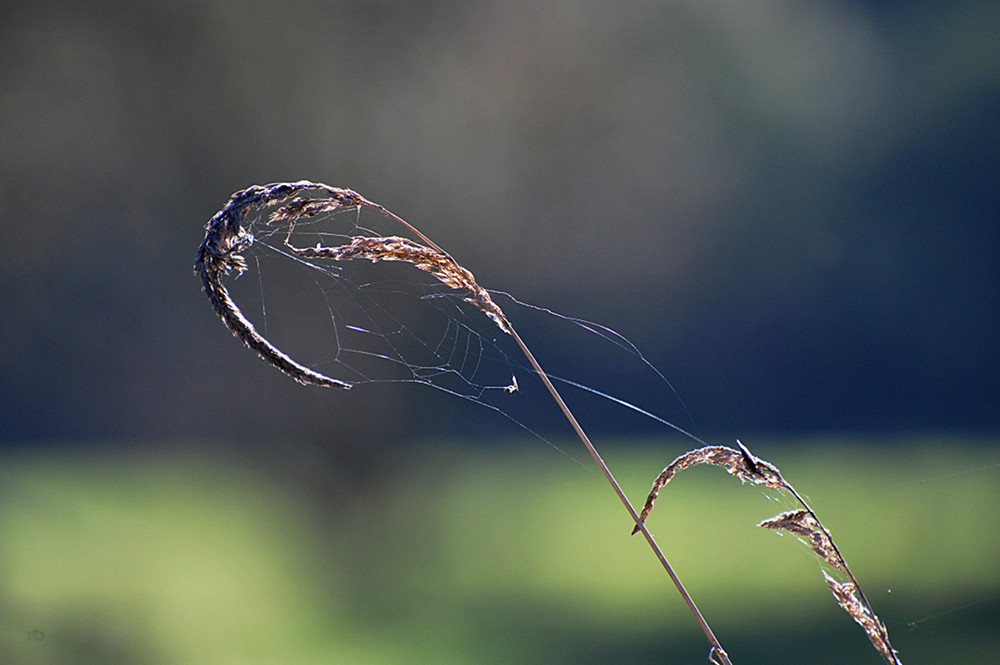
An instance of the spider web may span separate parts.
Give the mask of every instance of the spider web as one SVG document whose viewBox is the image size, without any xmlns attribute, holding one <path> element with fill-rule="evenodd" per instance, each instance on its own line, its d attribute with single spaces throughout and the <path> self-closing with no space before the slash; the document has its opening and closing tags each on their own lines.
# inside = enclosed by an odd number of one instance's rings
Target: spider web
<svg viewBox="0 0 1000 665">
<path fill-rule="evenodd" d="M 224 281 L 238 307 L 265 339 L 300 364 L 316 372 L 351 385 L 386 382 L 408 382 L 429 386 L 494 409 L 521 427 L 533 431 L 509 411 L 524 388 L 537 395 L 538 381 L 502 324 L 463 289 L 444 283 L 440 277 L 405 261 L 355 258 L 349 260 L 303 255 L 303 248 L 342 248 L 364 237 L 382 241 L 404 234 L 414 238 L 393 214 L 376 205 L 338 206 L 307 214 L 281 215 L 288 198 L 244 207 L 240 221 L 244 240 L 238 248 L 246 269 L 229 272 Z M 622 354 L 655 374 L 655 379 L 674 391 L 665 377 L 626 339 L 609 328 L 521 302 L 502 292 L 489 292 L 503 310 L 519 321 L 526 316 L 544 319 L 546 327 L 557 326 L 560 337 L 569 332 Z M 618 405 L 693 437 L 653 411 L 577 380 L 553 375 L 552 379 L 608 403 Z M 430 242 L 421 235 L 415 242 Z"/>
<path fill-rule="evenodd" d="M 296 256 L 290 247 L 342 246 L 359 237 L 380 238 L 399 234 L 383 213 L 362 208 L 325 212 L 311 218 L 269 224 L 267 208 L 245 219 L 244 228 L 255 237 L 252 245 L 242 251 L 249 270 L 230 284 L 233 297 L 261 334 L 293 359 L 318 372 L 354 385 L 379 382 L 410 382 L 423 384 L 474 400 L 481 400 L 488 391 L 513 390 L 513 363 L 500 343 L 505 333 L 474 306 L 465 301 L 468 294 L 446 286 L 432 276 L 406 263 L 360 259 L 344 261 Z"/>
</svg>

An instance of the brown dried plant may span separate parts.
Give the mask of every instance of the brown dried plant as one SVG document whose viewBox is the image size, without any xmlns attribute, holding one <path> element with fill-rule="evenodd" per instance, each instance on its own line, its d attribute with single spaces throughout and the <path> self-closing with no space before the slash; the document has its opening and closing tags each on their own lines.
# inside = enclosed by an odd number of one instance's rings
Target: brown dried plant
<svg viewBox="0 0 1000 665">
<path fill-rule="evenodd" d="M 705 464 L 723 467 L 732 475 L 744 482 L 766 486 L 772 489 L 786 491 L 798 501 L 802 508 L 784 512 L 761 522 L 756 526 L 791 533 L 807 542 L 814 553 L 833 569 L 846 577 L 846 581 L 838 581 L 824 570 L 823 574 L 837 602 L 863 629 L 878 652 L 892 665 L 900 665 L 898 654 L 890 644 L 886 627 L 877 617 L 829 532 L 801 496 L 782 476 L 775 466 L 753 455 L 741 442 L 737 441 L 738 450 L 722 446 L 707 446 L 684 453 L 664 468 L 654 481 L 640 515 L 643 522 L 648 517 L 660 492 L 673 478 L 677 472 L 699 464 Z M 638 525 L 632 533 L 638 532 Z"/>
<path fill-rule="evenodd" d="M 267 362 L 300 383 L 325 387 L 351 388 L 352 383 L 324 375 L 300 364 L 269 342 L 243 314 L 231 297 L 221 279 L 231 272 L 242 273 L 247 267 L 241 252 L 254 243 L 254 236 L 242 226 L 248 212 L 276 204 L 286 203 L 271 214 L 270 222 L 291 222 L 290 230 L 295 220 L 341 209 L 372 208 L 388 215 L 420 238 L 426 246 L 401 237 L 357 237 L 349 244 L 337 247 L 295 248 L 286 242 L 287 248 L 297 256 L 339 260 L 364 259 L 370 261 L 404 261 L 432 274 L 449 287 L 468 291 L 466 300 L 480 308 L 505 332 L 511 332 L 505 316 L 486 291 L 476 283 L 472 273 L 459 265 L 445 252 L 402 219 L 353 191 L 305 181 L 280 183 L 263 186 L 253 186 L 235 193 L 227 205 L 207 223 L 205 237 L 198 251 L 195 268 L 213 308 L 235 336 Z M 297 196 L 307 190 L 320 191 L 325 195 L 317 199 Z"/>
<path fill-rule="evenodd" d="M 272 208 L 268 222 L 290 225 L 284 247 L 290 255 L 306 259 L 393 261 L 407 263 L 434 276 L 443 285 L 465 293 L 464 299 L 487 315 L 503 332 L 511 335 L 636 524 L 632 534 L 641 532 L 709 641 L 709 660 L 718 665 L 732 665 L 728 655 L 644 523 L 660 491 L 678 471 L 702 463 L 724 466 L 741 480 L 787 490 L 800 499 L 773 465 L 753 457 L 741 443 L 739 452 L 722 446 L 710 446 L 686 453 L 665 468 L 658 477 L 640 515 L 632 505 L 600 454 L 513 325 L 470 271 L 458 264 L 451 256 L 405 220 L 354 191 L 305 180 L 251 187 L 234 193 L 227 204 L 207 222 L 205 237 L 198 250 L 195 270 L 215 312 L 238 339 L 267 362 L 299 383 L 324 387 L 352 388 L 352 382 L 324 375 L 296 361 L 265 338 L 243 314 L 222 281 L 231 273 L 242 274 L 248 266 L 241 254 L 257 241 L 245 224 L 249 214 Z M 839 603 L 863 626 L 874 644 L 892 663 L 898 663 L 885 632 L 826 531 L 806 505 L 802 515 L 790 512 L 760 526 L 788 530 L 809 539 L 816 551 L 835 568 L 850 577 L 848 582 L 829 581 Z M 416 239 L 393 235 L 375 237 L 361 234 L 340 245 L 302 248 L 290 244 L 295 223 L 323 213 L 368 208 L 388 216 Z"/>
</svg>

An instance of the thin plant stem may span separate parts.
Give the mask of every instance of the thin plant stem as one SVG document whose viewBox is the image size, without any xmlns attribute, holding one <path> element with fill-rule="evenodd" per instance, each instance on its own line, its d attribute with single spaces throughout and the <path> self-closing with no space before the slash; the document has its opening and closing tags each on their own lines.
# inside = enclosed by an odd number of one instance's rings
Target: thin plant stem
<svg viewBox="0 0 1000 665">
<path fill-rule="evenodd" d="M 304 199 L 295 199 L 271 215 L 270 222 L 283 219 L 292 222 L 301 215 L 309 216 L 351 207 L 368 207 L 387 215 L 416 235 L 426 246 L 398 237 L 356 237 L 349 244 L 333 247 L 297 248 L 286 239 L 285 246 L 295 256 L 339 260 L 356 259 L 404 261 L 432 274 L 446 285 L 469 292 L 467 300 L 478 307 L 504 331 L 511 335 L 610 484 L 650 546 L 704 632 L 711 646 L 710 661 L 723 665 L 732 665 L 730 659 L 658 545 L 608 467 L 548 376 L 503 312 L 492 300 L 488 292 L 476 283 L 473 275 L 430 239 L 396 214 L 352 191 L 304 181 L 250 187 L 234 194 L 225 208 L 217 213 L 206 226 L 206 236 L 199 249 L 195 270 L 202 279 L 204 289 L 216 311 L 235 336 L 265 360 L 300 383 L 325 387 L 351 388 L 352 383 L 325 376 L 298 363 L 268 342 L 243 315 L 222 283 L 222 277 L 230 271 L 244 272 L 246 264 L 238 252 L 254 242 L 253 236 L 242 227 L 246 208 L 287 201 L 303 189 L 320 189 L 329 197 L 311 203 Z"/>
<path fill-rule="evenodd" d="M 727 653 L 723 648 L 714 633 L 652 535 L 627 497 L 611 471 L 545 371 L 512 325 L 509 331 L 533 368 L 582 442 L 621 501 L 672 581 L 706 636 L 712 648 L 712 656 L 718 656 L 724 665 L 732 665 Z"/>
</svg>

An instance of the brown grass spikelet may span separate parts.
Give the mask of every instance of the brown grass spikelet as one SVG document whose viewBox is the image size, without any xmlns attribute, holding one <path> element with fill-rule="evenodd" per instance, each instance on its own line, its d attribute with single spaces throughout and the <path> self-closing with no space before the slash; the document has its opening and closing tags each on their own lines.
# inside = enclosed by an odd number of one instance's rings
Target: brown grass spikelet
<svg viewBox="0 0 1000 665">
<path fill-rule="evenodd" d="M 247 266 L 240 253 L 255 242 L 254 236 L 243 224 L 249 213 L 275 206 L 268 218 L 269 223 L 288 223 L 290 236 L 296 220 L 341 210 L 369 208 L 385 214 L 418 237 L 420 242 L 397 236 L 380 237 L 358 236 L 343 245 L 331 247 L 296 248 L 286 239 L 286 247 L 297 256 L 345 261 L 354 259 L 403 261 L 433 275 L 446 286 L 469 292 L 465 300 L 479 308 L 504 332 L 511 333 L 511 327 L 505 315 L 486 290 L 479 286 L 471 272 L 458 264 L 454 259 L 412 226 L 379 204 L 371 202 L 352 190 L 302 180 L 295 182 L 252 186 L 234 193 L 227 204 L 206 225 L 205 237 L 198 251 L 195 268 L 213 308 L 232 333 L 261 358 L 299 383 L 324 387 L 351 388 L 351 383 L 324 375 L 301 364 L 276 347 L 258 331 L 233 300 L 222 280 L 231 272 L 242 273 Z M 315 196 L 300 196 L 305 191 L 320 192 Z"/>
<path fill-rule="evenodd" d="M 738 450 L 723 446 L 707 446 L 684 453 L 671 462 L 656 478 L 640 515 L 640 521 L 645 522 L 662 488 L 670 482 L 677 472 L 699 464 L 707 464 L 724 467 L 732 475 L 741 480 L 787 492 L 799 502 L 801 508 L 787 511 L 761 522 L 757 526 L 778 531 L 786 531 L 807 540 L 814 553 L 835 570 L 843 574 L 848 581 L 838 582 L 824 570 L 823 573 L 838 603 L 863 629 L 878 652 L 892 665 L 901 665 L 897 653 L 891 646 L 886 628 L 875 614 L 829 532 L 794 487 L 784 480 L 775 466 L 754 456 L 741 442 L 737 441 Z M 640 530 L 637 522 L 633 535 Z"/>
<path fill-rule="evenodd" d="M 812 513 L 804 509 L 798 509 L 785 512 L 759 523 L 757 527 L 786 531 L 807 539 L 813 551 L 819 556 L 836 569 L 846 573 L 846 565 L 833 543 L 832 539 Z"/>
<path fill-rule="evenodd" d="M 671 481 L 677 472 L 699 464 L 707 464 L 726 468 L 729 474 L 737 477 L 743 482 L 765 485 L 774 489 L 785 489 L 786 485 L 777 468 L 765 461 L 755 457 L 739 441 L 740 451 L 724 446 L 707 446 L 684 453 L 664 468 L 655 480 L 640 514 L 641 521 L 645 521 L 652 509 L 661 489 Z M 633 535 L 640 530 L 637 525 L 632 531 Z"/>
<path fill-rule="evenodd" d="M 889 641 L 886 627 L 874 613 L 853 581 L 838 582 L 824 571 L 824 576 L 837 602 L 862 628 L 877 651 L 892 665 L 900 665 L 897 651 L 893 649 Z"/>
<path fill-rule="evenodd" d="M 366 259 L 372 261 L 399 261 L 409 263 L 415 267 L 433 275 L 442 283 L 454 289 L 466 290 L 470 294 L 465 300 L 479 308 L 505 332 L 509 332 L 509 324 L 501 309 L 494 302 L 487 291 L 476 283 L 474 275 L 441 250 L 423 245 L 400 236 L 376 237 L 359 236 L 352 239 L 350 243 L 333 247 L 318 246 L 310 248 L 297 248 L 286 241 L 286 247 L 295 255 L 306 258 L 322 258 L 342 261 L 356 259 Z"/>
<path fill-rule="evenodd" d="M 281 183 L 265 186 L 252 186 L 233 194 L 225 207 L 214 215 L 206 225 L 206 233 L 197 253 L 195 272 L 201 279 L 203 289 L 216 313 L 231 332 L 261 358 L 299 383 L 324 387 L 350 388 L 352 384 L 317 372 L 297 362 L 262 336 L 233 300 L 222 279 L 231 272 L 242 273 L 246 270 L 246 263 L 240 252 L 250 247 L 256 240 L 243 224 L 248 212 L 266 205 L 285 200 L 303 189 L 316 186 L 305 181 L 295 183 Z M 350 191 L 327 187 L 332 199 L 341 202 L 361 197 Z"/>
</svg>

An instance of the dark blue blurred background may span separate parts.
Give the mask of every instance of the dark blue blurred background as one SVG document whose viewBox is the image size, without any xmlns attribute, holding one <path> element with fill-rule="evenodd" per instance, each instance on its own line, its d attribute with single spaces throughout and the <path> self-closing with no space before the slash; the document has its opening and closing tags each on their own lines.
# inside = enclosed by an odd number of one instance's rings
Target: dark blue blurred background
<svg viewBox="0 0 1000 665">
<path fill-rule="evenodd" d="M 704 662 L 709 647 L 610 493 L 535 380 L 492 401 L 582 463 L 576 466 L 496 412 L 418 384 L 361 385 L 347 392 L 301 387 L 256 359 L 220 325 L 191 270 L 206 222 L 235 191 L 252 184 L 306 178 L 355 189 L 414 223 L 490 287 L 555 311 L 605 324 L 629 338 L 674 386 L 676 394 L 641 362 L 553 317 L 514 307 L 506 311 L 547 369 L 642 406 L 714 443 L 740 438 L 792 480 L 833 532 L 907 663 L 986 662 L 998 647 L 1000 322 L 1000 2 L 888 2 L 771 0 L 642 2 L 123 1 L 84 2 L 8 0 L 0 12 L 0 661 L 26 665 L 133 663 L 521 663 Z M 835 605 L 806 548 L 752 526 L 784 507 L 717 470 L 698 469 L 671 484 L 650 524 L 736 662 L 879 662 L 862 633 Z M 569 390 L 567 396 L 633 500 L 644 498 L 654 474 L 692 442 L 663 439 L 666 429 L 611 403 Z"/>
<path fill-rule="evenodd" d="M 603 322 L 630 338 L 678 389 L 692 417 L 650 375 L 597 356 L 582 359 L 543 326 L 525 324 L 528 341 L 547 365 L 574 368 L 604 390 L 660 391 L 659 413 L 701 433 L 997 431 L 1000 388 L 998 249 L 1000 245 L 1000 4 L 977 2 L 534 3 L 208 2 L 6 2 L 0 13 L 0 342 L 0 439 L 8 442 L 65 439 L 269 438 L 280 433 L 348 449 L 469 426 L 505 426 L 503 419 L 432 390 L 363 388 L 344 395 L 298 387 L 251 357 L 215 319 L 190 270 L 205 222 L 235 190 L 254 183 L 307 178 L 356 189 L 413 222 L 475 272 L 481 284 L 572 315 Z M 607 411 L 592 426 L 626 433 L 644 430 Z"/>
</svg>

